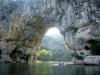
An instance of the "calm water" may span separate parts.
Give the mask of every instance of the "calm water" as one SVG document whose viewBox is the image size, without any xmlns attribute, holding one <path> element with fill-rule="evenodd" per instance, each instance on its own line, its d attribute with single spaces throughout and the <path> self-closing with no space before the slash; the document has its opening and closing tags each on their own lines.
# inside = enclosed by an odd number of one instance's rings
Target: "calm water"
<svg viewBox="0 0 100 75">
<path fill-rule="evenodd" d="M 63 66 L 59 65 L 61 66 L 55 65 L 44 63 L 40 64 L 0 64 L 0 75 L 100 75 L 100 66 L 87 66 L 73 65 L 64 65 L 66 66 L 62 65 Z"/>
</svg>

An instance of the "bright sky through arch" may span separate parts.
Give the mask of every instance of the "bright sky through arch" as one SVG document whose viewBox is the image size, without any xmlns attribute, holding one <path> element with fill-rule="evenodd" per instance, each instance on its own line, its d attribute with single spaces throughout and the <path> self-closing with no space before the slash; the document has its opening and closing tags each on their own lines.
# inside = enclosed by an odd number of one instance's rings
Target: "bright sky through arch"
<svg viewBox="0 0 100 75">
<path fill-rule="evenodd" d="M 59 29 L 55 27 L 54 28 L 50 28 L 46 33 L 45 35 L 53 36 L 58 34 L 59 36 L 60 32 Z"/>
</svg>

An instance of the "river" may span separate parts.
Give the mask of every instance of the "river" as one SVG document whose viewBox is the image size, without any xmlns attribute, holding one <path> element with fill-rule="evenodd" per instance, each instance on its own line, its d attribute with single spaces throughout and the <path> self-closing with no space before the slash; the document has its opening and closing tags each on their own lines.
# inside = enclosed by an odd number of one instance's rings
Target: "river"
<svg viewBox="0 0 100 75">
<path fill-rule="evenodd" d="M 55 64 L 45 63 L 31 64 L 24 64 L 26 63 L 22 64 L 1 64 L 0 62 L 0 75 L 100 75 L 100 66 L 90 66 L 76 65 L 59 65 Z"/>
</svg>

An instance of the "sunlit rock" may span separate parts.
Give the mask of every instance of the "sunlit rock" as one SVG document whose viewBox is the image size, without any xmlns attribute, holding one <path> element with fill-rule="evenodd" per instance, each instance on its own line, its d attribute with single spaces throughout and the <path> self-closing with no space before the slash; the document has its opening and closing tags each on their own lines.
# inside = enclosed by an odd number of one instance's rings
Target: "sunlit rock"
<svg viewBox="0 0 100 75">
<path fill-rule="evenodd" d="M 35 52 L 39 47 L 41 40 L 43 36 L 48 29 L 48 28 L 53 27 L 55 26 L 59 28 L 64 37 L 67 44 L 69 48 L 74 50 L 76 49 L 81 50 L 86 48 L 91 49 L 91 43 L 88 43 L 89 40 L 95 40 L 100 41 L 100 28 L 99 24 L 100 20 L 100 1 L 98 0 L 0 0 L 0 47 L 2 52 L 1 55 L 7 55 L 15 62 L 25 61 L 25 62 L 34 60 Z M 16 49 L 15 53 L 13 55 L 13 51 Z M 20 52 L 21 54 L 18 53 Z M 15 58 L 12 58 L 13 57 Z"/>
</svg>

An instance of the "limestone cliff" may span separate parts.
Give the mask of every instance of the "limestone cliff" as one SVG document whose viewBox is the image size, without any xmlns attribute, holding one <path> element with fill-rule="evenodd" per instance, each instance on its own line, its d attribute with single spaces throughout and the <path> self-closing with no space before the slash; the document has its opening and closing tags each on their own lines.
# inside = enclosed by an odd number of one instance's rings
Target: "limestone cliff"
<svg viewBox="0 0 100 75">
<path fill-rule="evenodd" d="M 92 47 L 90 47 L 96 44 L 91 45 L 91 41 L 94 42 L 94 41 L 99 42 L 100 40 L 100 17 L 100 0 L 0 0 L 0 61 L 11 61 L 18 62 L 33 61 L 35 57 L 35 52 L 39 47 L 41 40 L 44 34 L 48 28 L 56 26 L 57 27 L 61 30 L 61 32 L 64 36 L 66 42 L 69 47 L 69 48 L 78 50 L 87 49 L 92 49 Z M 98 50 L 100 47 L 100 46 L 97 46 L 97 51 L 100 52 L 100 50 Z"/>
</svg>

